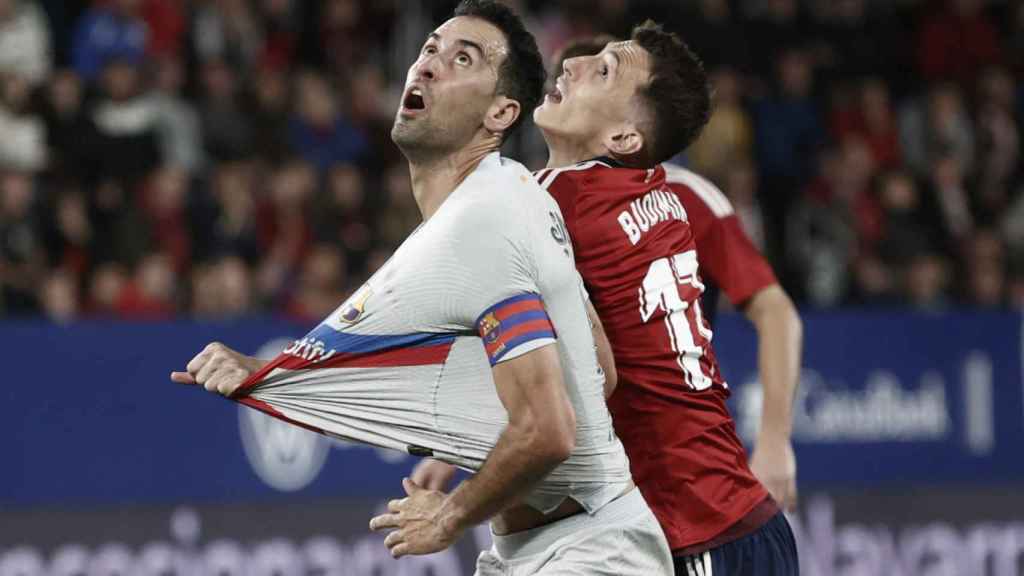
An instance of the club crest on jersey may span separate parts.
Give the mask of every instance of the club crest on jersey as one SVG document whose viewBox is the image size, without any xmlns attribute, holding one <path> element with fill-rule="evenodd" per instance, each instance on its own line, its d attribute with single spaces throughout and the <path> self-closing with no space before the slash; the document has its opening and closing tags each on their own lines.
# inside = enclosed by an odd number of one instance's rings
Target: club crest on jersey
<svg viewBox="0 0 1024 576">
<path fill-rule="evenodd" d="M 488 345 L 496 342 L 500 334 L 500 329 L 501 323 L 496 317 L 494 313 L 487 313 L 479 322 L 478 329 L 484 340 Z"/>
<path fill-rule="evenodd" d="M 367 286 L 364 286 L 355 293 L 344 305 L 340 314 L 339 320 L 344 323 L 351 324 L 358 322 L 364 314 L 366 303 L 373 291 Z"/>
</svg>

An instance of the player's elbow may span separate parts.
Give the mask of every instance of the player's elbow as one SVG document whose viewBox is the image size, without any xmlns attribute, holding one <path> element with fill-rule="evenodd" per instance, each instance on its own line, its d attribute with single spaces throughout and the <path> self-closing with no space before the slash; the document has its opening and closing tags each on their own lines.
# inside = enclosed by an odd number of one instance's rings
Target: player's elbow
<svg viewBox="0 0 1024 576">
<path fill-rule="evenodd" d="M 752 297 L 745 309 L 746 315 L 759 331 L 765 330 L 773 332 L 781 330 L 788 334 L 799 338 L 802 331 L 802 322 L 794 304 L 787 294 L 777 283 L 760 291 Z"/>
<path fill-rule="evenodd" d="M 794 304 L 787 294 L 781 288 L 778 288 L 776 299 L 770 312 L 776 316 L 775 323 L 782 327 L 780 331 L 788 336 L 791 341 L 798 344 L 802 341 L 803 327 L 803 323 Z"/>
<path fill-rule="evenodd" d="M 564 404 L 546 414 L 534 427 L 532 436 L 533 452 L 535 456 L 551 464 L 556 464 L 568 459 L 575 447 L 576 437 L 576 420 L 574 411 L 567 399 Z"/>
</svg>

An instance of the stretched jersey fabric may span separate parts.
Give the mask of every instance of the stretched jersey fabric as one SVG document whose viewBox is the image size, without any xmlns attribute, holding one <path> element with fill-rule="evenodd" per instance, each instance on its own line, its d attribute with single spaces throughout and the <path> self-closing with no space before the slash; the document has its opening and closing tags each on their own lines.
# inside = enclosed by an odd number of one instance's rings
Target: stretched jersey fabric
<svg viewBox="0 0 1024 576">
<path fill-rule="evenodd" d="M 708 298 L 710 293 L 720 288 L 735 307 L 740 307 L 759 291 L 778 282 L 771 267 L 744 232 L 729 200 L 715 185 L 692 171 L 669 164 L 664 164 L 667 186 L 677 197 L 689 216 L 688 220 L 694 236 L 701 275 L 709 281 L 702 301 L 707 319 L 712 322 L 717 303 L 717 297 Z"/>
<path fill-rule="evenodd" d="M 699 300 L 703 290 L 693 232 L 688 213 L 667 181 L 663 167 L 645 170 L 623 168 L 603 158 L 560 169 L 542 170 L 534 175 L 560 205 L 573 243 L 577 266 L 610 341 L 618 372 L 618 385 L 609 402 L 617 432 L 629 454 L 634 477 L 657 516 L 674 551 L 713 541 L 741 521 L 769 496 L 747 467 L 746 455 L 725 404 L 729 391 L 720 373 L 711 345 L 712 333 L 704 319 Z"/>
<path fill-rule="evenodd" d="M 244 384 L 239 401 L 289 421 L 329 435 L 440 459 L 470 470 L 478 470 L 507 424 L 507 414 L 497 395 L 490 367 L 544 346 L 557 346 L 568 394 L 577 418 L 576 449 L 525 500 L 530 505 L 546 513 L 570 496 L 593 513 L 623 491 L 630 481 L 628 462 L 603 399 L 603 382 L 571 252 L 557 204 L 536 185 L 525 167 L 494 154 L 487 156 L 431 217 L 408 238 L 381 269 L 340 308 Z"/>
</svg>

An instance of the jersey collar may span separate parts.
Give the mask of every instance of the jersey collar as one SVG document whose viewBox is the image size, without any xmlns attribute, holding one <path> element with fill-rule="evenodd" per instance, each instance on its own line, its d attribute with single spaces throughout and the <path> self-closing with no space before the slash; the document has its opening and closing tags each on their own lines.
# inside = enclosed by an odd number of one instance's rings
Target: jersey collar
<svg viewBox="0 0 1024 576">
<path fill-rule="evenodd" d="M 623 164 L 609 156 L 599 156 L 586 161 L 587 162 L 597 162 L 605 165 L 612 168 L 621 168 L 625 167 Z"/>
</svg>

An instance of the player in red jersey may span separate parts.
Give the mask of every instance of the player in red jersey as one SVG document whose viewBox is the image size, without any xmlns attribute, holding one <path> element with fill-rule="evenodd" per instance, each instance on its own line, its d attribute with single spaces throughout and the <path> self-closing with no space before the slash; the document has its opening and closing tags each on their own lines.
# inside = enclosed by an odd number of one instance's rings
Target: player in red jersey
<svg viewBox="0 0 1024 576">
<path fill-rule="evenodd" d="M 559 202 L 572 240 L 577 263 L 613 348 L 619 384 L 609 401 L 617 431 L 627 448 L 635 478 L 661 522 L 677 559 L 676 574 L 709 575 L 798 574 L 795 543 L 778 505 L 752 473 L 724 401 L 729 396 L 711 347 L 711 333 L 699 303 L 703 291 L 693 217 L 708 218 L 682 204 L 686 182 L 673 182 L 659 164 L 687 146 L 706 122 L 709 108 L 707 79 L 699 62 L 681 43 L 650 27 L 640 27 L 629 42 L 610 43 L 597 55 L 568 59 L 553 91 L 534 115 L 551 151 L 548 169 L 538 172 L 537 178 Z M 796 472 L 789 440 L 790 411 L 799 338 L 799 323 L 786 326 L 785 342 L 761 352 L 766 393 L 763 447 L 773 452 L 767 469 L 783 479 L 778 499 L 788 502 L 795 494 L 787 485 Z M 753 289 L 727 289 L 730 295 L 754 305 L 760 292 L 771 295 L 778 286 L 756 270 L 759 259 L 720 266 L 752 265 Z M 741 255 L 720 238 L 705 237 L 715 257 Z"/>
<path fill-rule="evenodd" d="M 712 183 L 692 171 L 670 164 L 664 164 L 667 184 L 686 210 L 697 248 L 699 270 L 703 280 L 710 280 L 702 298 L 706 319 L 712 324 L 720 289 L 724 292 L 734 307 L 741 310 L 754 327 L 758 336 L 759 375 L 764 394 L 761 427 L 750 462 L 750 468 L 780 505 L 791 510 L 797 502 L 796 463 L 791 444 L 791 401 L 798 378 L 802 343 L 802 323 L 791 300 L 779 283 L 770 265 L 747 236 L 728 198 Z M 617 38 L 605 35 L 577 40 L 564 48 L 556 59 L 559 71 L 567 58 L 596 55 Z"/>
</svg>

